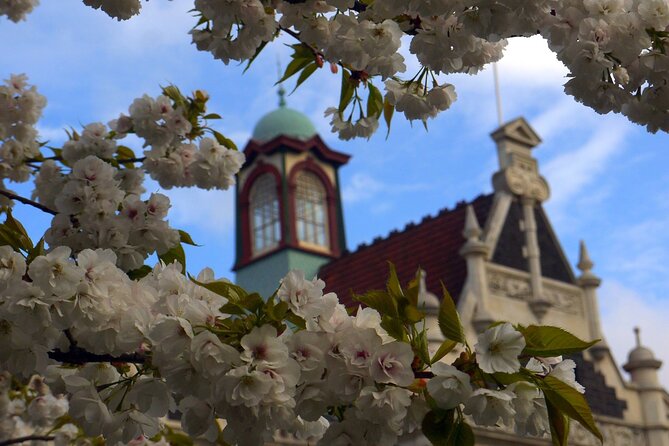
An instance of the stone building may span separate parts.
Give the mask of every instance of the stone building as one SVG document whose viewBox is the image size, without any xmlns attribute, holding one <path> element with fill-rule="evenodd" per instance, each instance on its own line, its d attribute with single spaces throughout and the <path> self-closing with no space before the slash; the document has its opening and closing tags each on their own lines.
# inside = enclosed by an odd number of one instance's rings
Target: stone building
<svg viewBox="0 0 669 446">
<path fill-rule="evenodd" d="M 585 353 L 575 356 L 577 380 L 585 386 L 587 396 L 608 446 L 669 446 L 669 394 L 660 386 L 657 373 L 662 363 L 638 341 L 622 368 L 630 374 L 625 377 L 612 357 L 600 324 L 597 296 L 600 279 L 596 276 L 585 243 L 581 243 L 576 273 L 567 259 L 542 205 L 550 196 L 550 190 L 532 153 L 542 140 L 522 117 L 503 125 L 491 134 L 497 150 L 500 169 L 492 175 L 493 192 L 441 211 L 351 252 L 346 247 L 338 171 L 350 157 L 326 146 L 307 117 L 287 107 L 282 98 L 279 108 L 260 119 L 244 151 L 248 160 L 239 175 L 237 191 L 237 242 L 235 267 L 237 282 L 246 288 L 270 296 L 287 270 L 300 268 L 308 278 L 316 275 L 326 281 L 326 291 L 335 291 L 341 300 L 351 302 L 351 293 L 384 288 L 388 261 L 394 262 L 403 284 L 413 277 L 419 265 L 422 269 L 427 308 L 437 309 L 441 280 L 445 283 L 456 302 L 469 338 L 474 341 L 477 333 L 495 319 L 527 324 L 539 323 L 563 327 L 583 339 L 603 339 Z M 477 445 L 548 445 L 548 439 L 522 438 L 504 430 L 476 428 Z M 590 434 L 572 422 L 572 445 L 595 445 L 600 443 Z M 439 341 L 439 330 L 433 327 L 430 340 Z"/>
</svg>

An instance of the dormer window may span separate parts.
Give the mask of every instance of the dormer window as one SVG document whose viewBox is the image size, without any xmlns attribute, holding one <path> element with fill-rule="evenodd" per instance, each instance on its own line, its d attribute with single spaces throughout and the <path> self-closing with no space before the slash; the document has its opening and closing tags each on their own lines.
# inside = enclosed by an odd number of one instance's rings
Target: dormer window
<svg viewBox="0 0 669 446">
<path fill-rule="evenodd" d="M 265 173 L 256 179 L 251 188 L 249 196 L 252 242 L 252 248 L 253 256 L 277 247 L 281 239 L 281 234 L 280 213 L 275 178 L 270 173 Z"/>
<path fill-rule="evenodd" d="M 296 181 L 295 200 L 297 237 L 300 242 L 326 248 L 328 247 L 328 219 L 326 201 L 326 192 L 324 186 L 319 178 L 311 172 L 303 171 L 298 174 Z"/>
</svg>

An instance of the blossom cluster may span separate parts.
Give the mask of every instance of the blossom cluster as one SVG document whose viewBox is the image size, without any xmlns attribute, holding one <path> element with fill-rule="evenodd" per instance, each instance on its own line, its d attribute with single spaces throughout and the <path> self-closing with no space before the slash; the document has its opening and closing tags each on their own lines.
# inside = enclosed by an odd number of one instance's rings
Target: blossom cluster
<svg viewBox="0 0 669 446">
<path fill-rule="evenodd" d="M 416 378 L 416 356 L 411 345 L 393 338 L 381 325 L 381 314 L 372 308 L 360 308 L 351 316 L 333 293 L 323 294 L 324 284 L 320 279 L 306 280 L 301 271 L 291 271 L 281 282 L 275 301 L 258 301 L 226 281 L 216 281 L 212 270 L 206 269 L 193 282 L 182 274 L 180 264 L 158 265 L 146 277 L 134 282 L 115 266 L 114 254 L 108 250 L 84 250 L 72 261 L 68 248 L 59 248 L 26 264 L 23 258 L 8 247 L 0 247 L 0 288 L 5 299 L 0 307 L 0 322 L 3 327 L 1 367 L 18 376 L 28 377 L 36 371 L 44 375 L 55 392 L 69 394 L 69 414 L 87 436 L 101 435 L 111 444 L 156 436 L 161 428 L 159 418 L 179 409 L 183 431 L 192 436 L 214 441 L 221 435 L 230 444 L 258 445 L 270 440 L 278 429 L 322 445 L 339 444 L 371 445 L 394 444 L 420 427 L 431 406 L 448 411 L 461 406 L 477 425 L 514 427 L 519 433 L 542 436 L 550 432 L 545 400 L 537 384 L 521 380 L 505 387 L 483 381 L 461 364 L 432 363 L 428 382 Z M 485 373 L 517 373 L 521 368 L 519 357 L 525 346 L 525 338 L 510 323 L 493 326 L 479 336 L 475 351 L 478 368 Z M 129 358 L 124 366 L 119 360 L 76 368 L 62 366 L 48 357 L 50 350 L 71 351 L 73 346 L 95 354 L 142 354 L 142 360 Z M 583 393 L 574 376 L 574 361 L 557 358 L 533 358 L 523 366 L 538 378 L 551 376 Z M 292 329 L 279 321 L 289 313 L 301 319 L 304 329 Z M 211 291 L 223 287 L 231 300 Z M 222 433 L 217 418 L 227 420 Z"/>
<path fill-rule="evenodd" d="M 392 1 L 359 2 L 352 0 L 282 0 L 268 3 L 260 0 L 196 0 L 195 9 L 201 19 L 191 33 L 194 45 L 224 62 L 253 60 L 255 55 L 282 32 L 290 34 L 309 52 L 318 68 L 325 62 L 339 65 L 352 74 L 350 82 L 366 84 L 376 77 L 386 82 L 385 101 L 411 119 L 427 120 L 448 107 L 456 96 L 434 77 L 440 74 L 479 72 L 485 65 L 501 58 L 508 38 L 541 34 L 570 72 L 564 91 L 600 113 L 616 112 L 626 115 L 630 120 L 647 126 L 650 131 L 669 131 L 669 94 L 664 84 L 669 66 L 666 48 L 668 43 L 669 5 L 666 0 L 540 0 L 526 3 L 508 0 L 447 1 Z M 360 108 L 358 118 L 343 115 L 348 103 L 341 103 L 332 120 L 333 130 L 343 138 L 368 137 L 377 129 L 380 112 L 366 113 Z M 140 12 L 140 0 L 84 0 L 86 4 L 103 10 L 113 17 L 126 19 Z M 437 89 L 429 100 L 429 77 L 401 79 L 408 66 L 400 49 L 403 45 L 429 75 Z M 292 74 L 308 68 L 305 62 Z"/>
<path fill-rule="evenodd" d="M 207 189 L 226 189 L 235 183 L 235 177 L 245 158 L 226 137 L 203 124 L 205 113 L 206 93 L 197 91 L 194 98 L 185 98 L 174 86 L 164 88 L 165 94 L 153 98 L 146 95 L 135 100 L 129 108 L 129 115 L 122 114 L 107 126 L 101 122 L 85 125 L 81 133 L 69 132 L 70 139 L 49 158 L 41 153 L 35 127 L 46 101 L 27 81 L 26 75 L 13 75 L 0 90 L 0 180 L 27 181 L 35 173 L 34 198 L 54 214 L 51 226 L 43 239 L 51 246 L 66 246 L 76 253 L 90 247 L 113 249 L 119 266 L 126 271 L 140 268 L 151 253 L 162 255 L 179 244 L 180 236 L 165 220 L 170 206 L 168 197 L 156 193 L 145 199 L 143 183 L 145 171 L 164 188 L 196 186 Z M 119 142 L 132 133 L 144 141 L 144 157 L 136 159 L 133 151 Z M 204 137 L 205 132 L 211 132 L 215 138 Z M 136 168 L 136 162 L 143 162 L 142 168 Z"/>
<path fill-rule="evenodd" d="M 6 16 L 10 20 L 14 22 L 18 22 L 25 19 L 28 14 L 37 6 L 39 5 L 39 0 L 0 0 L 0 16 Z"/>
<path fill-rule="evenodd" d="M 10 76 L 0 88 L 0 184 L 4 184 L 4 180 L 8 179 L 15 182 L 26 182 L 30 177 L 31 170 L 24 161 L 37 157 L 40 152 L 40 145 L 37 140 L 38 134 L 35 125 L 40 117 L 46 104 L 46 98 L 38 93 L 35 87 L 28 84 L 26 75 L 21 74 Z"/>
<path fill-rule="evenodd" d="M 149 147 L 145 152 L 144 169 L 164 188 L 195 186 L 206 189 L 227 189 L 235 183 L 234 176 L 239 170 L 244 161 L 243 153 L 223 145 L 217 140 L 207 137 L 201 139 L 198 146 L 192 142 L 189 136 L 193 131 L 193 125 L 183 105 L 174 106 L 175 103 L 183 102 L 179 96 L 177 101 L 163 94 L 154 99 L 145 94 L 142 98 L 135 99 L 129 109 L 129 116 L 123 114 L 109 124 L 120 139 L 131 132 L 145 140 L 145 147 Z M 204 103 L 207 97 L 200 91 Z"/>
<path fill-rule="evenodd" d="M 24 388 L 13 388 L 11 375 L 5 371 L 0 373 L 0 442 L 27 436 L 52 434 L 55 446 L 63 446 L 79 436 L 79 429 L 71 423 L 66 423 L 54 430 L 55 421 L 64 419 L 68 412 L 69 406 L 67 398 L 63 395 L 54 395 L 49 387 L 42 378 L 35 374 Z"/>
<path fill-rule="evenodd" d="M 99 436 L 110 444 L 165 445 L 170 441 L 160 419 L 178 410 L 183 430 L 191 437 L 240 445 L 261 445 L 280 431 L 324 445 L 351 444 L 366 446 L 393 444 L 421 430 L 429 439 L 438 429 L 469 429 L 468 419 L 485 426 L 513 426 L 520 432 L 541 436 L 549 432 L 549 413 L 573 417 L 601 439 L 574 375 L 574 362 L 556 356 L 580 351 L 592 345 L 554 327 L 526 327 L 497 323 L 481 334 L 473 351 L 469 346 L 453 302 L 445 295 L 438 322 L 446 340 L 431 357 L 425 328 L 417 328 L 426 317 L 419 307 L 420 282 L 414 279 L 404 291 L 392 267 L 387 291 L 374 291 L 355 298 L 366 307 L 345 308 L 334 293 L 325 293 L 325 282 L 292 270 L 281 280 L 275 294 L 265 299 L 216 276 L 208 267 L 193 279 L 185 270 L 185 256 L 179 242 L 191 243 L 190 237 L 171 228 L 166 220 L 170 200 L 158 193 L 142 199 L 144 170 L 165 186 L 229 187 L 244 158 L 229 140 L 206 125 L 205 103 L 209 97 L 199 90 L 189 99 L 172 86 L 156 98 L 145 96 L 134 101 L 128 112 L 108 125 L 91 123 L 46 159 L 39 151 L 22 161 L 35 176 L 35 201 L 9 194 L 5 195 L 54 214 L 51 226 L 36 245 L 9 210 L 0 231 L 0 370 L 28 383 L 19 396 L 4 374 L 0 377 L 0 439 L 47 431 L 60 446 Z M 422 107 L 432 113 L 452 100 L 453 88 L 436 86 L 428 93 L 415 91 L 411 100 L 396 98 L 395 106 L 409 116 L 413 107 Z M 34 117 L 22 119 L 13 108 L 0 109 L 5 140 L 16 140 L 16 129 L 34 124 L 41 108 L 33 107 Z M 118 142 L 131 133 L 146 141 L 143 159 Z M 160 261 L 153 269 L 143 263 L 151 252 L 158 252 Z M 11 100 L 35 90 L 20 82 Z M 549 406 L 555 393 L 570 411 Z M 452 351 L 461 353 L 450 365 L 439 361 Z M 500 373 L 512 378 L 509 385 L 498 380 Z"/>
</svg>

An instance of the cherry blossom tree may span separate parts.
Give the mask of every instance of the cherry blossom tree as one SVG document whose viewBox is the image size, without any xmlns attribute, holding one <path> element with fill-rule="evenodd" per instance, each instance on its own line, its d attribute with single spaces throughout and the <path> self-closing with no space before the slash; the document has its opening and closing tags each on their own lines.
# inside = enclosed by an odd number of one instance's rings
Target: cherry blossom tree
<svg viewBox="0 0 669 446">
<path fill-rule="evenodd" d="M 298 75 L 296 85 L 300 84 L 325 65 L 342 72 L 341 101 L 325 111 L 331 118 L 332 129 L 340 138 L 369 137 L 376 131 L 382 116 L 389 127 L 394 111 L 402 112 L 407 119 L 425 122 L 448 108 L 456 98 L 455 88 L 440 78 L 451 73 L 475 74 L 487 64 L 499 60 L 509 37 L 540 35 L 546 39 L 549 47 L 570 72 L 565 92 L 600 113 L 622 113 L 632 121 L 644 125 L 652 132 L 669 130 L 669 96 L 666 83 L 669 60 L 666 53 L 669 36 L 669 2 L 665 0 L 540 0 L 529 2 L 514 0 L 386 0 L 194 0 L 195 23 L 190 36 L 199 50 L 208 52 L 225 63 L 236 61 L 251 63 L 264 48 L 283 33 L 295 38 L 294 55 L 282 78 Z M 121 21 L 141 13 L 141 0 L 83 0 L 85 4 Z M 38 4 L 38 0 L 1 0 L 0 13 L 15 21 L 22 20 Z M 403 44 L 421 66 L 417 73 L 406 73 L 405 57 L 398 51 Z"/>
<path fill-rule="evenodd" d="M 355 296 L 361 307 L 346 309 L 319 279 L 288 271 L 272 296 L 259 296 L 216 276 L 210 268 L 190 276 L 182 244 L 195 244 L 189 235 L 168 225 L 169 198 L 157 193 L 146 196 L 142 181 L 147 174 L 162 186 L 228 189 L 245 159 L 230 140 L 209 125 L 220 116 L 207 111 L 208 94 L 199 90 L 187 96 L 174 86 L 165 87 L 159 97 L 138 97 L 123 114 L 109 124 L 93 123 L 69 132 L 69 140 L 59 149 L 41 144 L 35 126 L 47 101 L 24 75 L 12 75 L 0 88 L 0 202 L 5 217 L 0 236 L 0 446 L 49 439 L 61 445 L 72 443 L 109 444 L 184 443 L 190 440 L 163 423 L 169 412 L 180 412 L 181 427 L 188 436 L 226 444 L 259 445 L 280 430 L 322 444 L 378 445 L 395 444 L 418 430 L 434 444 L 468 445 L 475 442 L 471 425 L 512 427 L 522 435 L 552 436 L 555 445 L 566 444 L 570 418 L 602 440 L 574 373 L 575 362 L 561 358 L 592 346 L 559 328 L 495 323 L 470 346 L 452 300 L 445 289 L 438 317 L 444 340 L 435 352 L 429 351 L 418 278 L 402 285 L 391 266 L 387 288 Z M 419 1 L 291 0 L 196 0 L 192 42 L 218 59 L 250 62 L 282 32 L 295 38 L 294 55 L 281 80 L 296 76 L 298 86 L 324 65 L 342 73 L 341 101 L 326 112 L 340 138 L 370 137 L 382 116 L 389 127 L 394 111 L 423 122 L 448 108 L 456 97 L 454 87 L 439 80 L 441 75 L 458 72 L 474 73 L 502 56 L 507 37 L 541 34 L 572 73 L 565 90 L 600 112 L 618 111 L 653 130 L 667 130 L 666 44 L 669 7 L 667 0 Z M 10 210 L 15 203 L 34 207 L 54 217 L 42 238 L 34 242 Z M 140 0 L 83 0 L 121 21 L 141 12 Z M 37 0 L 0 0 L 0 14 L 14 21 L 25 19 Z M 22 197 L 9 190 L 5 181 L 35 183 L 32 197 Z M 402 44 L 420 61 L 420 70 L 406 78 Z M 142 140 L 141 154 L 122 142 L 129 134 Z M 155 252 L 160 263 L 147 266 L 147 259 Z"/>
</svg>

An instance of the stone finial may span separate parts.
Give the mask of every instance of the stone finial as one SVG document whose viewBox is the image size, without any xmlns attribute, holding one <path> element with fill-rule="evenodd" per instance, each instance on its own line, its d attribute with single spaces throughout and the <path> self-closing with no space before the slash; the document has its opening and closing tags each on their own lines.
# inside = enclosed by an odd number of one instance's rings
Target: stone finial
<svg viewBox="0 0 669 446">
<path fill-rule="evenodd" d="M 636 346 L 630 352 L 628 356 L 628 362 L 623 365 L 623 369 L 632 374 L 632 381 L 640 384 L 651 385 L 656 384 L 657 377 L 656 374 L 651 375 L 643 374 L 635 374 L 635 371 L 640 370 L 656 370 L 660 368 L 662 364 L 662 362 L 656 359 L 653 352 L 649 348 L 642 345 L 640 337 L 640 331 L 639 327 L 634 327 Z"/>
<path fill-rule="evenodd" d="M 418 303 L 419 307 L 422 307 L 426 310 L 434 310 L 438 311 L 440 304 L 439 299 L 432 293 L 427 290 L 426 281 L 426 273 L 423 269 L 419 269 L 419 284 Z"/>
<path fill-rule="evenodd" d="M 577 279 L 582 288 L 597 288 L 601 283 L 601 279 L 591 272 L 594 265 L 589 255 L 585 242 L 581 240 L 579 250 L 579 261 L 577 265 L 578 268 L 581 272 L 581 276 Z"/>
<path fill-rule="evenodd" d="M 594 264 L 590 258 L 585 242 L 581 239 L 579 247 L 579 261 L 577 267 L 584 273 L 590 272 L 593 268 Z"/>
<path fill-rule="evenodd" d="M 460 254 L 464 256 L 484 256 L 488 254 L 489 248 L 480 238 L 482 231 L 480 227 L 472 205 L 471 204 L 466 207 L 465 223 L 464 228 L 462 233 L 467 241 L 461 249 Z"/>
<path fill-rule="evenodd" d="M 466 209 L 465 226 L 463 232 L 463 236 L 468 240 L 474 239 L 478 240 L 482 232 L 480 227 L 472 205 L 469 204 Z"/>
</svg>

